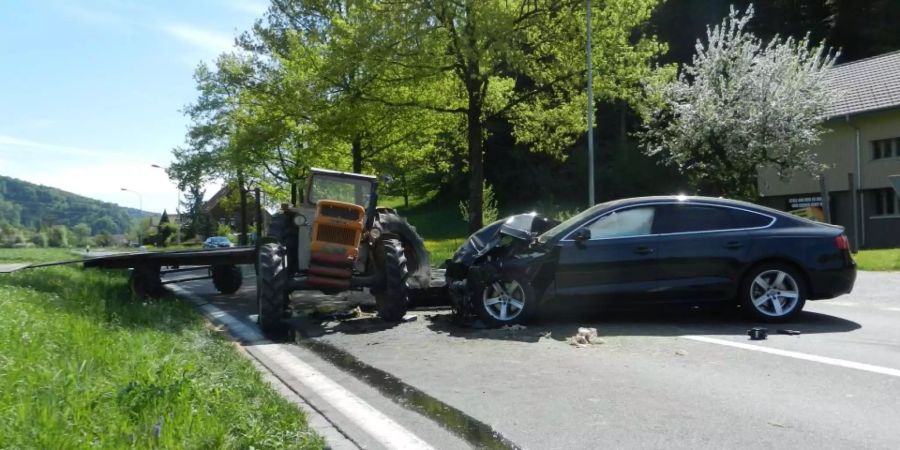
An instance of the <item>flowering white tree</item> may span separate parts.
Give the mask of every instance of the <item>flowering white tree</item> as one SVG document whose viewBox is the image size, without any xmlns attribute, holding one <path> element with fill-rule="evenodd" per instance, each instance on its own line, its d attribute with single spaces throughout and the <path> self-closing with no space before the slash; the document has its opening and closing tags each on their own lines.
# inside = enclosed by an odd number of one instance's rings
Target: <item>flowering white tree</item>
<svg viewBox="0 0 900 450">
<path fill-rule="evenodd" d="M 813 149 L 824 129 L 821 124 L 828 106 L 837 94 L 826 86 L 826 72 L 833 66 L 836 56 L 822 44 L 811 47 L 808 36 L 800 40 L 776 37 L 766 43 L 745 29 L 753 14 L 752 4 L 743 14 L 733 8 L 721 24 L 707 30 L 707 43 L 698 41 L 692 64 L 685 66 L 676 78 L 649 86 L 650 107 L 645 111 L 646 128 L 642 134 L 648 155 L 661 155 L 664 161 L 675 166 L 690 178 L 700 193 L 752 199 L 757 196 L 756 172 L 762 167 L 774 167 L 782 178 L 787 178 L 799 171 L 816 174 L 823 169 Z"/>
</svg>

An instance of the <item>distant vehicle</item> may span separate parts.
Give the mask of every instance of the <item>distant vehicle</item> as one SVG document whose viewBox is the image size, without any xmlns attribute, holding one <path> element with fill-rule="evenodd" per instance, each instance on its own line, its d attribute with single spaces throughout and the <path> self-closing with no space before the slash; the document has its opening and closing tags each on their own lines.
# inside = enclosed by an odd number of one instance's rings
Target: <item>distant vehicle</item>
<svg viewBox="0 0 900 450">
<path fill-rule="evenodd" d="M 467 315 L 476 315 L 491 326 L 515 323 L 533 313 L 542 302 L 586 301 L 590 303 L 625 304 L 735 302 L 750 316 L 757 320 L 784 321 L 799 314 L 807 300 L 832 298 L 852 291 L 857 271 L 842 227 L 818 223 L 746 202 L 704 197 L 673 196 L 626 199 L 599 204 L 559 224 L 533 213 L 513 216 L 490 224 L 472 235 L 447 263 L 446 279 L 455 308 Z"/>
<path fill-rule="evenodd" d="M 205 248 L 226 248 L 234 246 L 232 242 L 226 237 L 222 236 L 214 236 L 208 238 L 203 242 L 202 247 Z"/>
</svg>

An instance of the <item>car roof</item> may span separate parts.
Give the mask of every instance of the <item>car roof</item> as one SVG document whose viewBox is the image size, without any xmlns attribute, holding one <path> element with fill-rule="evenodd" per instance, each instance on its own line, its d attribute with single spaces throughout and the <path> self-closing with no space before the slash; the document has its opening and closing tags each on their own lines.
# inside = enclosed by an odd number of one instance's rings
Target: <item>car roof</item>
<svg viewBox="0 0 900 450">
<path fill-rule="evenodd" d="M 628 198 L 617 200 L 610 202 L 609 206 L 625 206 L 635 204 L 639 204 L 659 202 L 676 202 L 692 204 L 706 204 L 732 207 L 755 210 L 762 212 L 784 214 L 784 212 L 749 202 L 718 197 L 695 196 L 679 195 L 671 195 L 667 196 L 653 196 Z"/>
</svg>

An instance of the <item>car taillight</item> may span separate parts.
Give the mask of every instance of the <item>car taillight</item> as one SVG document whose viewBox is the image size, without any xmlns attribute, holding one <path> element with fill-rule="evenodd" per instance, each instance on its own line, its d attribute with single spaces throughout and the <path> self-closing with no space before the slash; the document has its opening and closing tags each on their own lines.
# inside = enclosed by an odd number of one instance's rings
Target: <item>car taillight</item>
<svg viewBox="0 0 900 450">
<path fill-rule="evenodd" d="M 835 238 L 837 249 L 842 250 L 849 250 L 849 241 L 846 235 L 842 234 Z"/>
</svg>

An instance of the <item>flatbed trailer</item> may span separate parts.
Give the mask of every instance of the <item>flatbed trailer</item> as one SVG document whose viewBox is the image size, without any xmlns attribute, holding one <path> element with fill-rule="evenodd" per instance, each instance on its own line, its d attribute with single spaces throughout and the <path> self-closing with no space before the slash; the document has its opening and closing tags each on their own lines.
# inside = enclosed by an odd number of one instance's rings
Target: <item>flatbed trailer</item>
<svg viewBox="0 0 900 450">
<path fill-rule="evenodd" d="M 121 253 L 88 258 L 35 264 L 13 264 L 0 267 L 0 274 L 35 268 L 82 263 L 84 268 L 121 269 L 131 269 L 129 282 L 132 292 L 140 296 L 158 297 L 165 294 L 164 285 L 173 283 L 208 279 L 212 279 L 217 290 L 224 294 L 234 293 L 242 286 L 243 278 L 239 265 L 257 264 L 257 248 L 252 245 L 226 248 L 187 250 L 164 252 L 139 252 Z M 174 273 L 203 270 L 207 268 L 207 275 L 169 280 L 162 280 L 163 275 Z"/>
<path fill-rule="evenodd" d="M 227 248 L 186 250 L 163 252 L 137 252 L 119 253 L 87 258 L 32 264 L 25 263 L 15 264 L 0 264 L 0 273 L 9 273 L 21 270 L 62 265 L 82 264 L 84 268 L 115 269 L 131 269 L 129 284 L 134 295 L 150 297 L 159 297 L 165 294 L 164 286 L 168 284 L 210 279 L 221 294 L 233 294 L 243 285 L 243 275 L 238 265 L 254 265 L 258 263 L 256 246 L 240 246 Z M 417 306 L 438 306 L 448 304 L 443 269 L 432 269 L 430 284 L 427 288 L 410 289 L 410 302 Z M 207 269 L 207 275 L 162 280 L 164 275 L 183 272 L 194 272 Z"/>
</svg>

